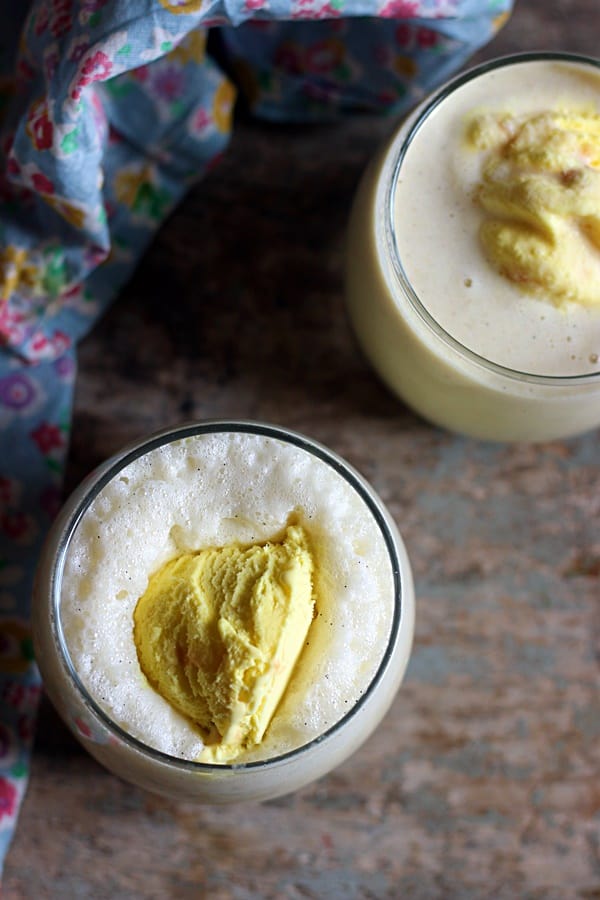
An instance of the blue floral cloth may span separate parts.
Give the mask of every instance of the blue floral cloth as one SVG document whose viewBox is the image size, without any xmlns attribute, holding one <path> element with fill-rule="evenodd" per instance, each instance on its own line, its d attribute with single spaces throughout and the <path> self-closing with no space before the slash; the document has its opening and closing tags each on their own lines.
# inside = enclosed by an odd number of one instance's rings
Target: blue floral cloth
<svg viewBox="0 0 600 900">
<path fill-rule="evenodd" d="M 354 113 L 400 114 L 465 62 L 470 55 L 491 38 L 510 12 L 509 0 L 231 0 L 38 0 L 4 5 L 0 12 L 0 867 L 10 842 L 25 786 L 40 683 L 32 652 L 29 624 L 30 598 L 35 564 L 44 535 L 60 503 L 62 474 L 68 446 L 77 343 L 120 291 L 157 228 L 188 188 L 227 147 L 236 97 L 241 93 L 251 111 L 267 119 L 316 122 Z M 209 30 L 220 60 L 227 60 L 227 77 L 206 49 Z"/>
</svg>

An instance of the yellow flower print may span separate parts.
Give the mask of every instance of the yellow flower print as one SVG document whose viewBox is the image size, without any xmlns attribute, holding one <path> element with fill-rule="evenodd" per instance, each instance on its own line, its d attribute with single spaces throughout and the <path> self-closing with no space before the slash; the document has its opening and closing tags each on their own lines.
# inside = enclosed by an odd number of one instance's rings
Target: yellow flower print
<svg viewBox="0 0 600 900">
<path fill-rule="evenodd" d="M 31 642 L 31 633 L 29 627 L 24 623 L 17 620 L 9 620 L 2 622 L 0 628 L 0 672 L 15 674 L 26 672 L 30 667 L 33 657 Z"/>
<path fill-rule="evenodd" d="M 408 56 L 398 55 L 394 62 L 394 69 L 398 75 L 409 78 L 414 78 L 418 69 L 417 65 L 414 59 Z"/>
<path fill-rule="evenodd" d="M 86 217 L 86 212 L 84 208 L 75 205 L 71 202 L 59 197 L 46 197 L 45 199 L 48 204 L 71 225 L 80 230 L 84 228 Z"/>
<path fill-rule="evenodd" d="M 6 298 L 22 286 L 32 289 L 39 283 L 39 277 L 36 267 L 28 260 L 26 250 L 9 244 L 4 250 L 0 250 L 0 297 Z"/>
<path fill-rule="evenodd" d="M 139 192 L 144 183 L 148 182 L 148 174 L 145 167 L 133 170 L 123 170 L 117 173 L 114 179 L 114 189 L 117 199 L 122 203 L 128 207 L 133 207 Z"/>
<path fill-rule="evenodd" d="M 183 15 L 199 11 L 203 4 L 204 0 L 159 0 L 160 4 L 168 11 L 176 15 Z"/>
<path fill-rule="evenodd" d="M 507 11 L 502 13 L 495 17 L 492 21 L 492 28 L 494 32 L 499 31 L 506 23 L 510 17 L 510 12 Z"/>
<path fill-rule="evenodd" d="M 128 170 L 123 170 L 116 175 L 113 183 L 115 194 L 118 200 L 129 208 L 137 216 L 158 221 L 164 216 L 171 203 L 171 196 L 157 180 L 153 167 L 148 164 L 139 168 L 132 168 Z"/>
<path fill-rule="evenodd" d="M 236 96 L 236 91 L 232 83 L 227 80 L 223 80 L 216 90 L 213 101 L 213 117 L 217 130 L 223 133 L 227 133 L 231 128 L 231 124 L 233 108 Z"/>
<path fill-rule="evenodd" d="M 20 270 L 26 258 L 26 251 L 10 245 L 4 250 L 0 251 L 0 292 L 2 297 L 10 296 L 17 287 L 20 279 Z"/>
<path fill-rule="evenodd" d="M 334 38 L 330 38 L 317 43 L 313 47 L 306 49 L 304 56 L 306 65 L 309 70 L 319 74 L 325 74 L 331 72 L 343 64 L 346 56 L 346 48 L 344 44 L 341 40 Z"/>
<path fill-rule="evenodd" d="M 40 281 L 40 276 L 36 266 L 31 263 L 25 263 L 21 266 L 20 275 L 20 284 L 31 290 L 35 289 L 38 285 Z"/>
<path fill-rule="evenodd" d="M 185 38 L 166 57 L 184 65 L 189 62 L 202 63 L 205 57 L 206 41 L 207 36 L 204 30 L 194 29 L 185 36 Z"/>
</svg>

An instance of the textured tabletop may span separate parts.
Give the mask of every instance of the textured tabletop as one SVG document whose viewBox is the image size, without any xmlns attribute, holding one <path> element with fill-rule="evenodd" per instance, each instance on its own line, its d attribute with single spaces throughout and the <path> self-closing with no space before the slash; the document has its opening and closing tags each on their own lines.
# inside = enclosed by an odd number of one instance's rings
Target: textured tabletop
<svg viewBox="0 0 600 900">
<path fill-rule="evenodd" d="M 126 442 L 165 425 L 209 417 L 241 417 L 270 421 L 307 433 L 346 457 L 373 483 L 400 525 L 412 561 L 417 593 L 416 641 L 406 680 L 382 726 L 348 762 L 317 783 L 281 800 L 236 809 L 169 802 L 123 783 L 100 768 L 75 742 L 47 703 L 42 706 L 29 789 L 5 871 L 3 896 L 9 898 L 260 898 L 545 898 L 600 898 L 600 446 L 597 435 L 537 446 L 502 446 L 461 439 L 427 425 L 387 392 L 358 352 L 346 320 L 342 295 L 344 230 L 359 175 L 392 123 L 357 118 L 335 127 L 289 128 L 240 122 L 226 157 L 181 205 L 165 225 L 120 299 L 81 347 L 68 487 Z M 597 53 L 600 22 L 597 0 L 518 0 L 512 21 L 479 58 L 517 50 L 548 48 Z"/>
</svg>

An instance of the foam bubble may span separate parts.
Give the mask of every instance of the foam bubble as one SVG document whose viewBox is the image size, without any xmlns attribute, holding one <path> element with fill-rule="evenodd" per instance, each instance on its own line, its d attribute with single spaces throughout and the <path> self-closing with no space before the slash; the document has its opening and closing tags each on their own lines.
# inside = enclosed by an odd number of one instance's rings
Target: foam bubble
<svg viewBox="0 0 600 900">
<path fill-rule="evenodd" d="M 153 572 L 179 553 L 232 543 L 261 542 L 278 536 L 293 517 L 306 527 L 316 557 L 318 612 L 309 632 L 307 644 L 287 690 L 255 758 L 277 755 L 313 739 L 345 715 L 366 689 L 378 667 L 388 641 L 394 604 L 393 577 L 384 538 L 364 501 L 336 471 L 312 454 L 273 438 L 243 433 L 197 435 L 157 448 L 127 466 L 103 490 L 90 506 L 73 536 L 65 562 L 61 599 L 61 620 L 69 652 L 85 686 L 112 719 L 143 742 L 173 756 L 194 759 L 203 747 L 195 729 L 150 687 L 140 669 L 133 639 L 133 611 Z"/>
</svg>

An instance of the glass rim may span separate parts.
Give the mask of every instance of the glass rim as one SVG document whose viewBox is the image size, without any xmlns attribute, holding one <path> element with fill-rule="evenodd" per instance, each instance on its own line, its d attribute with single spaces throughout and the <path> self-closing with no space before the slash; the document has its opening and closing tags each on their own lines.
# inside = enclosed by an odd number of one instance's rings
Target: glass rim
<svg viewBox="0 0 600 900">
<path fill-rule="evenodd" d="M 390 665 L 400 634 L 403 617 L 405 573 L 392 519 L 376 492 L 353 466 L 326 446 L 298 432 L 279 426 L 248 420 L 210 419 L 167 428 L 127 446 L 107 461 L 70 514 L 60 533 L 51 578 L 51 621 L 52 635 L 60 654 L 62 665 L 85 706 L 111 734 L 134 750 L 158 763 L 192 773 L 216 774 L 229 772 L 262 771 L 301 757 L 333 737 L 359 714 L 382 680 Z M 375 520 L 385 544 L 392 571 L 394 597 L 392 615 L 385 649 L 369 683 L 352 707 L 324 731 L 297 747 L 266 759 L 235 763 L 210 763 L 178 757 L 152 747 L 117 724 L 95 699 L 80 679 L 72 660 L 62 626 L 60 612 L 61 589 L 66 557 L 74 534 L 84 515 L 99 494 L 129 463 L 166 444 L 196 436 L 226 432 L 252 434 L 266 437 L 296 446 L 325 463 L 346 481 L 358 494 Z"/>
<path fill-rule="evenodd" d="M 436 320 L 419 297 L 403 267 L 394 226 L 394 204 L 396 189 L 403 161 L 417 133 L 430 116 L 444 100 L 466 84 L 487 73 L 513 64 L 547 61 L 568 62 L 591 67 L 600 71 L 600 59 L 581 54 L 564 51 L 545 51 L 541 50 L 507 54 L 481 63 L 452 78 L 434 92 L 416 111 L 416 115 L 393 158 L 391 176 L 387 178 L 384 201 L 386 246 L 396 277 L 410 305 L 428 329 L 459 355 L 487 371 L 516 381 L 545 386 L 568 386 L 592 384 L 600 381 L 600 369 L 586 374 L 566 375 L 551 375 L 527 372 L 497 363 L 478 353 L 458 340 Z"/>
</svg>

